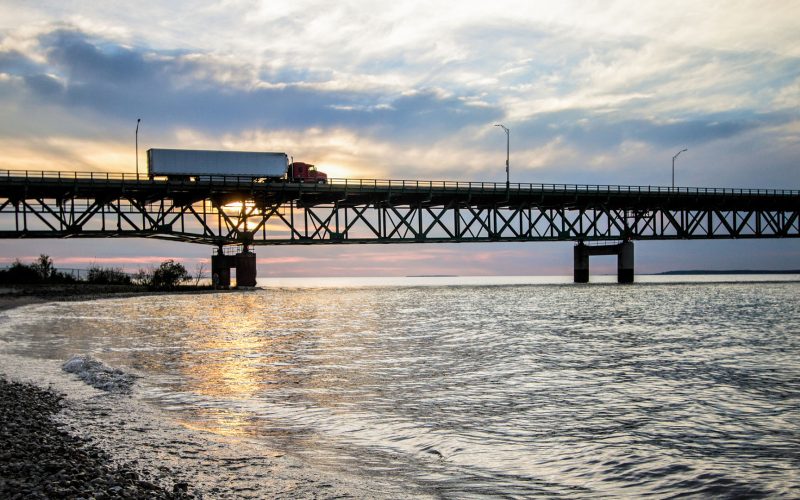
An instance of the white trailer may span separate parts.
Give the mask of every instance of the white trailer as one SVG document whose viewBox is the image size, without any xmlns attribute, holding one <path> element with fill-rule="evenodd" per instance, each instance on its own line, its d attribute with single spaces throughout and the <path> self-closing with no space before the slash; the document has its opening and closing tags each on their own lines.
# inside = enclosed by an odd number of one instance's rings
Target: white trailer
<svg viewBox="0 0 800 500">
<path fill-rule="evenodd" d="M 171 178 L 185 178 L 216 175 L 237 176 L 253 178 L 281 178 L 285 176 L 289 165 L 286 153 L 195 150 L 165 149 L 153 149 L 147 150 L 148 170 L 149 177 L 164 176 Z"/>
</svg>

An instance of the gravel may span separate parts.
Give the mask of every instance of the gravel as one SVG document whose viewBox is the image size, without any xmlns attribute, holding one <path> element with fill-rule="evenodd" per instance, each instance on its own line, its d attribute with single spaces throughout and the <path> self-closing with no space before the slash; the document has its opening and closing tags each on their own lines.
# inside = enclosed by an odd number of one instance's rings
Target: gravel
<svg viewBox="0 0 800 500">
<path fill-rule="evenodd" d="M 194 498 L 187 482 L 176 482 L 170 491 L 141 477 L 133 469 L 114 464 L 106 453 L 85 440 L 68 434 L 50 418 L 61 410 L 62 395 L 27 384 L 15 382 L 0 378 L 0 499 L 43 499 L 47 498 L 86 499 L 94 498 L 98 500 L 114 498 L 133 499 L 179 499 Z"/>
</svg>

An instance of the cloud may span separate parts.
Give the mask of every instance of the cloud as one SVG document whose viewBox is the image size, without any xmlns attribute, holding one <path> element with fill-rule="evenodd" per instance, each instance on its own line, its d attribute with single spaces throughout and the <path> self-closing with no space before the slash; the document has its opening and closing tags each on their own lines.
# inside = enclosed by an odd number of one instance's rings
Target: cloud
<svg viewBox="0 0 800 500">
<path fill-rule="evenodd" d="M 141 147 L 244 148 L 254 150 L 283 150 L 347 176 L 466 180 L 502 180 L 505 139 L 492 125 L 500 120 L 511 128 L 512 180 L 527 181 L 624 183 L 655 182 L 675 147 L 692 147 L 692 156 L 713 164 L 740 165 L 729 176 L 743 186 L 761 186 L 764 178 L 747 169 L 747 162 L 769 162 L 770 182 L 789 185 L 797 178 L 786 166 L 800 153 L 797 128 L 798 34 L 790 20 L 797 8 L 774 2 L 767 10 L 746 2 L 725 8 L 680 2 L 668 11 L 648 3 L 617 1 L 598 6 L 577 2 L 533 6 L 528 2 L 463 2 L 457 9 L 429 2 L 326 4 L 310 1 L 256 5 L 251 2 L 139 4 L 75 2 L 39 10 L 28 4 L 16 4 L 29 24 L 17 26 L 9 18 L 0 28 L 0 137 L 8 165 L 88 170 L 132 170 L 134 120 L 142 117 Z M 694 181 L 711 185 L 714 176 Z"/>
<path fill-rule="evenodd" d="M 792 116 L 784 113 L 772 113 L 756 115 L 748 113 L 728 113 L 710 114 L 701 118 L 663 121 L 639 119 L 632 119 L 617 121 L 602 116 L 598 117 L 574 112 L 564 112 L 539 116 L 534 120 L 520 124 L 521 133 L 539 137 L 545 141 L 560 136 L 584 150 L 593 151 L 607 151 L 618 147 L 628 141 L 643 142 L 659 147 L 682 145 L 698 145 L 721 139 L 730 138 L 756 129 L 785 124 L 793 120 Z"/>
<path fill-rule="evenodd" d="M 46 74 L 34 74 L 32 75 L 26 75 L 24 78 L 25 85 L 39 96 L 51 98 L 58 96 L 64 92 L 64 86 L 61 81 L 54 77 Z"/>
<path fill-rule="evenodd" d="M 142 116 L 163 129 L 186 126 L 217 133 L 247 127 L 302 129 L 312 127 L 360 127 L 375 135 L 391 135 L 398 140 L 423 137 L 435 130 L 454 130 L 477 121 L 487 121 L 499 116 L 499 111 L 475 106 L 464 100 L 434 89 L 422 89 L 404 93 L 387 95 L 357 90 L 330 90 L 300 81 L 267 82 L 259 80 L 227 78 L 228 73 L 257 75 L 259 69 L 200 53 L 182 54 L 124 46 L 109 40 L 96 39 L 80 31 L 59 28 L 38 37 L 41 53 L 46 56 L 47 66 L 43 68 L 17 53 L 0 53 L 7 61 L 2 67 L 7 73 L 23 77 L 25 90 L 41 102 L 79 110 L 88 110 L 107 119 L 128 120 L 133 116 Z"/>
<path fill-rule="evenodd" d="M 246 138 L 286 137 L 312 151 L 323 151 L 326 135 L 349 139 L 350 144 L 321 156 L 349 161 L 341 170 L 354 172 L 369 164 L 369 171 L 391 177 L 454 178 L 494 178 L 498 140 L 488 129 L 498 120 L 511 127 L 517 172 L 554 167 L 564 174 L 578 161 L 597 166 L 608 165 L 604 158 L 635 161 L 632 150 L 643 156 L 679 144 L 697 147 L 788 123 L 798 66 L 790 56 L 720 49 L 721 43 L 682 45 L 672 38 L 669 43 L 642 34 L 626 35 L 582 18 L 572 23 L 561 9 L 545 9 L 558 21 L 548 24 L 529 12 L 510 21 L 472 4 L 445 21 L 408 24 L 408 9 L 400 8 L 381 15 L 365 31 L 342 30 L 358 38 L 337 50 L 360 54 L 349 64 L 315 39 L 305 45 L 263 39 L 265 49 L 256 57 L 244 57 L 225 50 L 154 46 L 124 30 L 81 19 L 8 34 L 0 46 L 0 98 L 25 104 L 24 112 L 12 106 L 0 113 L 16 126 L 7 133 L 18 136 L 24 127 L 46 130 L 56 124 L 40 117 L 66 115 L 83 124 L 79 129 L 63 127 L 64 133 L 92 135 L 100 148 L 141 116 L 143 144 L 180 146 L 181 137 L 202 137 L 207 143 L 246 142 Z M 274 28 L 286 22 L 302 36 L 331 23 L 350 23 L 363 16 L 350 4 L 341 9 L 323 10 L 313 26 L 303 23 L 303 7 L 259 11 L 245 23 L 245 31 L 257 26 L 259 19 Z M 283 143 L 254 142 L 252 149 L 290 149 Z M 364 45 L 359 53 L 355 44 L 378 39 L 380 31 L 389 31 L 388 40 Z M 650 11 L 635 8 L 633 15 L 656 23 Z M 198 16 L 226 15 L 211 7 L 199 9 Z M 342 42 L 343 33 L 326 34 L 329 43 Z M 233 3 L 231 10 L 246 12 L 245 4 Z M 755 79 L 767 85 L 754 91 Z"/>
<path fill-rule="evenodd" d="M 111 85 L 124 83 L 125 87 L 135 85 L 143 80 L 155 81 L 160 66 L 159 62 L 146 62 L 142 53 L 115 43 L 92 43 L 91 39 L 81 32 L 67 29 L 58 29 L 39 37 L 39 42 L 47 55 L 48 62 L 65 72 L 65 76 L 71 84 L 93 83 L 104 82 Z"/>
<path fill-rule="evenodd" d="M 14 49 L 4 49 L 0 48 L 0 73 L 22 75 L 35 73 L 41 70 L 41 66 L 22 53 Z"/>
</svg>

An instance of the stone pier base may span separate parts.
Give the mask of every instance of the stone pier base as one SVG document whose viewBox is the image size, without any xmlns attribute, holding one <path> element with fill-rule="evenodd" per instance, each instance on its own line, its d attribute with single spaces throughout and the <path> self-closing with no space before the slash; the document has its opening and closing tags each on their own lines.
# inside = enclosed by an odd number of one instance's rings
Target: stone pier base
<svg viewBox="0 0 800 500">
<path fill-rule="evenodd" d="M 231 274 L 230 269 L 236 268 L 236 275 L 237 287 L 252 287 L 256 286 L 257 271 L 256 264 L 256 254 L 245 249 L 243 251 L 232 255 L 224 255 L 220 249 L 211 258 L 212 283 L 216 286 L 222 288 L 226 288 L 230 287 L 231 281 Z"/>
<path fill-rule="evenodd" d="M 634 245 L 632 241 L 626 241 L 618 244 L 589 246 L 580 241 L 574 248 L 574 283 L 588 283 L 589 279 L 589 257 L 593 255 L 617 255 L 618 270 L 617 271 L 618 283 L 634 283 Z"/>
</svg>

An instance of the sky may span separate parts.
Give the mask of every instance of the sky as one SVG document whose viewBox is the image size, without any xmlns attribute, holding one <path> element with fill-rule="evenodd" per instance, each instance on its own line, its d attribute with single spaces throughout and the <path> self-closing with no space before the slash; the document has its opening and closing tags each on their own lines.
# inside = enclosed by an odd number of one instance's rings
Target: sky
<svg viewBox="0 0 800 500">
<path fill-rule="evenodd" d="M 670 185 L 673 154 L 686 148 L 676 162 L 675 183 L 680 186 L 800 189 L 800 1 L 500 1 L 488 2 L 418 1 L 133 1 L 0 1 L 0 144 L 3 169 L 136 172 L 135 131 L 137 117 L 142 119 L 138 137 L 141 169 L 149 147 L 281 151 L 339 178 L 504 181 L 505 134 L 493 124 L 504 123 L 510 130 L 512 182 Z M 457 274 L 462 275 L 572 274 L 571 243 L 451 244 L 447 245 L 389 245 L 257 248 L 260 276 Z M 27 241 L 1 241 L 0 264 L 48 253 L 59 267 L 116 266 L 132 271 L 170 257 L 192 268 L 209 257 L 211 247 L 145 240 Z M 800 243 L 796 240 L 637 243 L 636 272 L 707 268 L 800 268 Z M 612 259 L 592 259 L 593 272 L 615 272 Z"/>
</svg>

